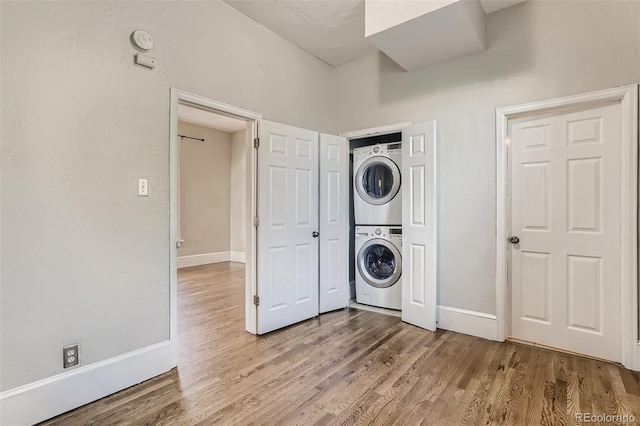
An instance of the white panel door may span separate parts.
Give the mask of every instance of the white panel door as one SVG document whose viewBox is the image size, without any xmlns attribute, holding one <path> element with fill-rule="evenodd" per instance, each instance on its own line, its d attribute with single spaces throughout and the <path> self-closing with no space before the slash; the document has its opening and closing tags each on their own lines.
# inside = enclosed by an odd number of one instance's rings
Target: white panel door
<svg viewBox="0 0 640 426">
<path fill-rule="evenodd" d="M 621 327 L 619 314 L 621 307 L 621 106 L 617 103 L 592 108 L 513 120 L 509 125 L 511 140 L 511 236 L 519 238 L 519 244 L 512 240 L 510 277 L 512 306 L 511 337 L 616 361 L 621 358 Z"/>
<path fill-rule="evenodd" d="M 258 212 L 259 216 L 257 274 L 259 301 L 258 312 L 258 334 L 263 334 L 318 315 L 318 240 L 313 233 L 318 231 L 318 133 L 277 123 L 262 120 L 259 124 L 260 145 L 258 153 Z"/>
<path fill-rule="evenodd" d="M 403 231 L 402 254 L 402 320 L 415 325 L 432 331 L 436 330 L 437 261 L 436 238 L 436 121 L 431 121 L 404 128 L 402 134 L 403 152 L 402 163 Z"/>
<path fill-rule="evenodd" d="M 321 313 L 343 308 L 347 305 L 348 299 L 349 271 L 349 189 L 350 185 L 349 170 L 348 142 L 346 138 L 321 133 L 320 138 L 320 275 L 320 299 L 319 308 Z"/>
</svg>

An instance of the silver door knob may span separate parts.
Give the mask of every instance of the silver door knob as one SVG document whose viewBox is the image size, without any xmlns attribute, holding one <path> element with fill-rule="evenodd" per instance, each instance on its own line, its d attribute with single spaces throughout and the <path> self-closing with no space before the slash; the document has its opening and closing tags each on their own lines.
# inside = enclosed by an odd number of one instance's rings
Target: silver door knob
<svg viewBox="0 0 640 426">
<path fill-rule="evenodd" d="M 318 238 L 319 236 L 319 232 L 315 231 L 312 232 L 312 237 L 314 238 Z"/>
<path fill-rule="evenodd" d="M 513 244 L 518 244 L 520 241 L 518 237 L 516 236 L 514 236 L 510 238 L 510 242 Z"/>
</svg>

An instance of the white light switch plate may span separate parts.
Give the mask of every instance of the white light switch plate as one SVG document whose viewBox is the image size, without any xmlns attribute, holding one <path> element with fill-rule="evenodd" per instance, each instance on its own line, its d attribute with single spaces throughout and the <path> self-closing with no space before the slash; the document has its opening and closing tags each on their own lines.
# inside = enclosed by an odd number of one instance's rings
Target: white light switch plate
<svg viewBox="0 0 640 426">
<path fill-rule="evenodd" d="M 149 191 L 148 184 L 149 186 L 148 180 L 147 178 L 140 178 L 138 181 L 138 195 L 141 196 L 147 196 L 149 195 Z"/>
</svg>

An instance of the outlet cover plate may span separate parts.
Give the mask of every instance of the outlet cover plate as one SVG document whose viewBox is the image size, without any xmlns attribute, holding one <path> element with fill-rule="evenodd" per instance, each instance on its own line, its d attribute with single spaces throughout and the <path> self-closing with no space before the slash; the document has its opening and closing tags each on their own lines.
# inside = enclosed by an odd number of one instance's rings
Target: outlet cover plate
<svg viewBox="0 0 640 426">
<path fill-rule="evenodd" d="M 78 365 L 79 361 L 78 344 L 77 344 L 63 348 L 63 368 L 68 368 L 73 366 Z"/>
</svg>

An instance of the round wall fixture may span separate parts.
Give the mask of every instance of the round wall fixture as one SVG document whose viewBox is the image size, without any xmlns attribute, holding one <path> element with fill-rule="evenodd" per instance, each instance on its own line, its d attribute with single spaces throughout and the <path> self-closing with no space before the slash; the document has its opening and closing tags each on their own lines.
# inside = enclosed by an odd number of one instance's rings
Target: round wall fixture
<svg viewBox="0 0 640 426">
<path fill-rule="evenodd" d="M 145 31 L 141 30 L 136 30 L 132 35 L 132 40 L 136 47 L 143 50 L 150 50 L 153 46 L 154 42 L 150 34 Z"/>
</svg>

